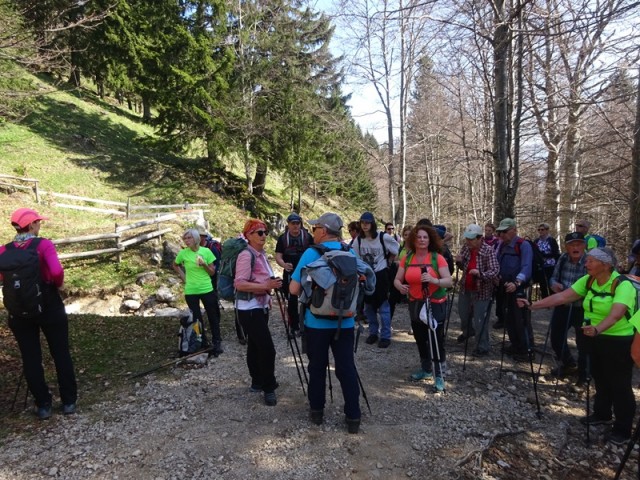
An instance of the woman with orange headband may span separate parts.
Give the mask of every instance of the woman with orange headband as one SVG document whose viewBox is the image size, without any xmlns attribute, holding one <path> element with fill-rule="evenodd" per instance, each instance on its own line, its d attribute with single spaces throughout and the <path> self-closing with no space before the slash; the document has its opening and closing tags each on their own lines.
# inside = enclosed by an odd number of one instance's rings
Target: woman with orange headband
<svg viewBox="0 0 640 480">
<path fill-rule="evenodd" d="M 247 351 L 247 364 L 252 381 L 251 391 L 256 392 L 263 391 L 265 404 L 269 406 L 274 406 L 278 403 L 275 391 L 278 385 L 275 378 L 275 349 L 268 325 L 271 298 L 270 294 L 272 290 L 281 288 L 282 280 L 275 277 L 264 249 L 267 240 L 268 230 L 265 223 L 257 219 L 248 219 L 243 229 L 243 234 L 248 243 L 248 247 L 239 254 L 236 263 L 236 271 L 234 283 L 236 291 L 236 308 L 238 312 L 238 318 L 248 338 Z"/>
</svg>

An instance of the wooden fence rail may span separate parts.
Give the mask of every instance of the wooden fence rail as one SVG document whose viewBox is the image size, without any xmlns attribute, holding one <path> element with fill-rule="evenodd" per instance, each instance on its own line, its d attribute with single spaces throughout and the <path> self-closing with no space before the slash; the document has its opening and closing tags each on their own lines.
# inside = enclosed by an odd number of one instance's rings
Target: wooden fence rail
<svg viewBox="0 0 640 480">
<path fill-rule="evenodd" d="M 172 231 L 171 227 L 160 228 L 160 224 L 178 219 L 192 221 L 204 221 L 203 213 L 210 210 L 203 210 L 197 207 L 208 207 L 210 204 L 185 202 L 178 204 L 156 205 L 131 205 L 131 197 L 125 202 L 97 199 L 74 195 L 41 190 L 37 179 L 16 176 L 12 175 L 0 174 L 0 188 L 5 187 L 9 189 L 27 190 L 35 192 L 36 203 L 40 203 L 42 194 L 49 197 L 114 207 L 117 208 L 103 208 L 86 205 L 78 205 L 54 202 L 56 207 L 100 213 L 129 218 L 144 216 L 155 216 L 127 225 L 119 225 L 115 223 L 114 233 L 101 233 L 53 240 L 54 244 L 60 246 L 81 243 L 86 243 L 106 241 L 114 241 L 113 247 L 78 252 L 59 253 L 59 258 L 63 260 L 84 258 L 101 255 L 117 254 L 120 262 L 122 253 L 128 247 L 153 239 L 160 239 L 164 235 Z M 123 240 L 123 233 L 155 225 L 155 229 L 144 231 Z M 166 213 L 159 210 L 179 210 L 172 212 Z"/>
</svg>

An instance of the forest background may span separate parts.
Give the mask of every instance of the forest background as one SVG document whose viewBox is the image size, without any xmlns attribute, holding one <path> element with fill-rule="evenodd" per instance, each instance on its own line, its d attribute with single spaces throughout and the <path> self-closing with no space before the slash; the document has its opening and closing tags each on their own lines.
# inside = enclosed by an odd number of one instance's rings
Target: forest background
<svg viewBox="0 0 640 480">
<path fill-rule="evenodd" d="M 7 123 L 27 122 L 41 91 L 23 72 L 27 70 L 65 89 L 91 88 L 100 98 L 112 100 L 155 129 L 155 141 L 168 154 L 177 155 L 187 172 L 191 167 L 212 192 L 225 191 L 227 168 L 241 168 L 243 187 L 233 191 L 236 201 L 258 215 L 269 172 L 277 172 L 287 184 L 290 208 L 304 210 L 302 197 L 345 198 L 352 209 L 369 209 L 400 226 L 425 216 L 449 226 L 456 238 L 465 225 L 516 216 L 523 232 L 546 220 L 559 236 L 573 229 L 574 219 L 584 217 L 621 253 L 640 235 L 640 143 L 638 2 L 628 1 L 563 1 L 335 1 L 321 13 L 315 3 L 281 0 L 249 1 L 36 0 L 0 0 L 0 119 Z M 362 131 L 350 107 L 349 88 L 376 93 L 370 100 L 370 109 L 382 111 L 387 136 L 379 142 L 370 131 Z M 144 170 L 144 159 L 130 169 Z"/>
</svg>

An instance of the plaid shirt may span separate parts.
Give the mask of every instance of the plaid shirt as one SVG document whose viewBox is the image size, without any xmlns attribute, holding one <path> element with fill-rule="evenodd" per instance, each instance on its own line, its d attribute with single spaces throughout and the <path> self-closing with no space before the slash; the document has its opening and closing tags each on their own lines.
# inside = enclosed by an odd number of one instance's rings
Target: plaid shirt
<svg viewBox="0 0 640 480">
<path fill-rule="evenodd" d="M 483 241 L 478 251 L 477 260 L 477 268 L 480 272 L 478 286 L 478 291 L 472 292 L 476 300 L 490 300 L 492 297 L 494 284 L 498 281 L 500 269 L 495 250 Z M 471 250 L 465 244 L 460 251 L 460 255 L 462 262 L 463 275 L 460 283 L 461 287 L 461 292 L 464 293 L 465 287 L 465 281 L 471 256 Z"/>
<path fill-rule="evenodd" d="M 558 260 L 556 264 L 550 280 L 550 287 L 552 287 L 556 284 L 562 284 L 564 290 L 571 287 L 577 280 L 587 274 L 585 264 L 586 255 L 583 254 L 577 263 L 572 263 L 567 253 L 563 253 Z M 582 308 L 582 298 L 573 303 L 574 307 L 578 307 Z"/>
</svg>

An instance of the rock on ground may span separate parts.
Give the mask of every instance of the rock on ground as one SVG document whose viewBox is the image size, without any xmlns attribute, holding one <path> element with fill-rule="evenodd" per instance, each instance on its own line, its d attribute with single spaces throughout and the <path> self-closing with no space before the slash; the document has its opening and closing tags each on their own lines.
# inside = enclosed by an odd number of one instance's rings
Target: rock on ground
<svg viewBox="0 0 640 480">
<path fill-rule="evenodd" d="M 454 310 L 448 332 L 446 394 L 435 394 L 431 382 L 408 382 L 408 376 L 418 365 L 417 349 L 409 332 L 406 306 L 400 305 L 395 313 L 393 343 L 387 350 L 364 344 L 361 337 L 356 359 L 371 413 L 362 399 L 363 415 L 361 431 L 357 436 L 346 433 L 339 383 L 331 371 L 333 403 L 328 389 L 324 426 L 315 426 L 308 421 L 308 408 L 278 310 L 270 321 L 277 352 L 278 406 L 265 407 L 260 393 L 250 393 L 244 347 L 229 338 L 224 343 L 225 353 L 198 369 L 175 368 L 171 371 L 134 380 L 112 400 L 89 407 L 80 398 L 78 415 L 66 417 L 57 414 L 49 421 L 37 422 L 28 411 L 21 414 L 29 427 L 5 439 L 0 450 L 0 479 L 165 479 L 377 479 L 441 479 L 612 478 L 624 450 L 602 443 L 602 428 L 591 430 L 592 445 L 585 446 L 585 429 L 577 420 L 584 412 L 586 392 L 573 388 L 569 382 L 542 378 L 537 386 L 540 419 L 528 363 L 515 363 L 506 357 L 499 376 L 501 331 L 492 331 L 493 354 L 484 358 L 464 357 L 464 345 L 456 344 L 460 323 Z M 535 323 L 538 349 L 542 348 L 550 312 L 539 313 Z M 637 450 L 630 461 L 626 478 L 634 478 Z M 541 371 L 548 372 L 551 360 L 548 354 Z"/>
</svg>

